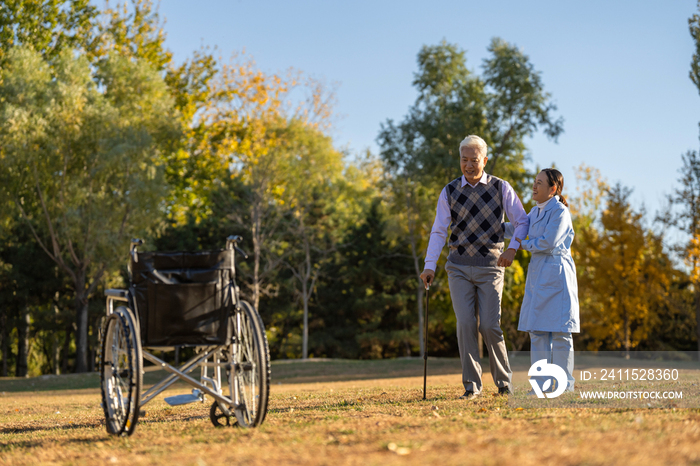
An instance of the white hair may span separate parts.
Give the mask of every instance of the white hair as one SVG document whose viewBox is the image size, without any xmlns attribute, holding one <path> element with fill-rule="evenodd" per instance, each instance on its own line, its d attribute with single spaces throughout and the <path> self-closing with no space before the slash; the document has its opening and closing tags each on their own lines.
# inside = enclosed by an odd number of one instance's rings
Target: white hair
<svg viewBox="0 0 700 466">
<path fill-rule="evenodd" d="M 481 137 L 474 135 L 468 135 L 465 139 L 461 141 L 459 148 L 460 155 L 462 147 L 468 147 L 476 149 L 477 153 L 483 157 L 487 156 L 488 147 L 485 141 Z"/>
</svg>

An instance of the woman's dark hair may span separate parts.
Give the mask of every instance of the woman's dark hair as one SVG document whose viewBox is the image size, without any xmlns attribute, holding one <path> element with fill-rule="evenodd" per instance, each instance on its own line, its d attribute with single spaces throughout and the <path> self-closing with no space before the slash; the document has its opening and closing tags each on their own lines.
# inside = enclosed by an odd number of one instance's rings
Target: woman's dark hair
<svg viewBox="0 0 700 466">
<path fill-rule="evenodd" d="M 562 193 L 564 183 L 563 176 L 557 169 L 549 168 L 541 170 L 546 174 L 548 181 L 548 186 L 556 186 L 556 190 L 555 195 L 559 196 L 561 202 L 568 208 L 568 204 Z"/>
</svg>

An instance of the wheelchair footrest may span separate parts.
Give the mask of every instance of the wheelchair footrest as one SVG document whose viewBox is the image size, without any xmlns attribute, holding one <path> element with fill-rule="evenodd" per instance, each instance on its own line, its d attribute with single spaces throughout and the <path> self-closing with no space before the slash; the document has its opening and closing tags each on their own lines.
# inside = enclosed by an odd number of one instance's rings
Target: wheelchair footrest
<svg viewBox="0 0 700 466">
<path fill-rule="evenodd" d="M 171 406 L 182 405 L 197 402 L 202 402 L 204 399 L 204 394 L 199 390 L 193 389 L 191 394 L 185 394 L 168 397 L 165 398 L 164 401 Z"/>
</svg>

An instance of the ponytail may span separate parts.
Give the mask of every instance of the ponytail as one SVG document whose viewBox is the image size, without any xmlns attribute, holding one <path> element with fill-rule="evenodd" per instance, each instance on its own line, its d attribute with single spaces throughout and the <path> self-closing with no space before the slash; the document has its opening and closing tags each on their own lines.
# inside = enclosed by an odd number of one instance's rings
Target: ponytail
<svg viewBox="0 0 700 466">
<path fill-rule="evenodd" d="M 559 196 L 559 201 L 563 204 L 568 208 L 569 207 L 568 203 L 562 193 L 564 182 L 563 175 L 557 169 L 551 168 L 547 168 L 542 170 L 546 174 L 548 181 L 548 186 L 556 186 L 556 190 L 555 195 Z"/>
</svg>

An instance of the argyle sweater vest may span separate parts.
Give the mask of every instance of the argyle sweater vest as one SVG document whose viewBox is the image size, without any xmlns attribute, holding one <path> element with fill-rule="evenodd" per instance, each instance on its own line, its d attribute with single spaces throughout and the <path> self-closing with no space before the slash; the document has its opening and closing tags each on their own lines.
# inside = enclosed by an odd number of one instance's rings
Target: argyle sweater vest
<svg viewBox="0 0 700 466">
<path fill-rule="evenodd" d="M 448 201 L 451 213 L 451 235 L 449 239 L 449 251 L 448 260 L 456 264 L 474 266 L 497 266 L 497 260 L 503 251 L 504 243 L 502 180 L 496 177 L 487 175 L 487 184 L 479 183 L 474 188 L 468 184 L 461 186 L 462 177 L 455 179 L 446 186 Z"/>
</svg>

